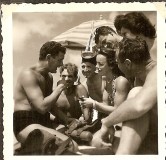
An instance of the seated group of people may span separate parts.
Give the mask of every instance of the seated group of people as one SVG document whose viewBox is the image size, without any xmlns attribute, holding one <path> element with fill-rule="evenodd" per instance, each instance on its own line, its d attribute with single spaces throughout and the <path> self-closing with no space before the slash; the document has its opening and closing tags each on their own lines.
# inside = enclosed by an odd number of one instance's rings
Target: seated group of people
<svg viewBox="0 0 166 160">
<path fill-rule="evenodd" d="M 71 127 L 75 121 L 85 125 L 92 123 L 95 111 L 97 111 L 97 118 L 100 123 L 97 123 L 96 130 L 92 133 L 93 135 L 89 144 L 98 148 L 111 147 L 115 154 L 158 154 L 158 148 L 157 141 L 158 137 L 157 128 L 158 121 L 157 108 L 157 85 L 156 62 L 150 57 L 150 50 L 153 45 L 156 36 L 156 32 L 154 27 L 143 13 L 139 12 L 132 12 L 125 15 L 118 15 L 115 19 L 114 23 L 116 31 L 108 26 L 103 26 L 96 29 L 95 33 L 95 41 L 96 45 L 93 48 L 93 52 L 86 52 L 82 53 L 82 61 L 81 65 L 82 73 L 85 77 L 86 81 L 82 83 L 78 79 L 78 67 L 72 63 L 63 64 L 63 60 L 67 49 L 59 43 L 54 41 L 47 42 L 41 47 L 40 51 L 39 60 L 37 64 L 21 72 L 18 78 L 15 90 L 15 97 L 14 95 L 15 104 L 13 117 L 14 133 L 18 141 L 24 144 L 28 135 L 35 129 L 41 129 L 55 135 L 62 140 L 68 139 L 68 135 L 64 132 Z M 50 113 L 56 117 L 56 123 L 61 124 L 65 126 L 65 131 L 61 132 L 55 129 L 53 123 L 50 119 Z M 115 143 L 114 137 L 115 131 L 115 125 L 122 122 L 120 141 Z M 56 73 L 58 67 L 60 67 L 60 79 L 53 91 L 53 78 L 51 73 Z M 116 38 L 117 33 L 124 38 L 119 43 Z M 75 145 L 73 151 L 77 151 L 77 144 L 73 141 Z"/>
</svg>

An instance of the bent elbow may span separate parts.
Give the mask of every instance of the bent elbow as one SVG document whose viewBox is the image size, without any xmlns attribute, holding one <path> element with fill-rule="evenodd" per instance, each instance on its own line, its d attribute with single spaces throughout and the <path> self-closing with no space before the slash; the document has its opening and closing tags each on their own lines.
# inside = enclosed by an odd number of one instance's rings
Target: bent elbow
<svg viewBox="0 0 166 160">
<path fill-rule="evenodd" d="M 136 112 L 137 118 L 141 117 L 143 115 L 148 111 L 146 106 L 145 105 L 140 103 L 136 103 Z"/>
<path fill-rule="evenodd" d="M 37 110 L 40 114 L 42 114 L 43 115 L 48 112 L 48 111 L 47 107 L 43 107 L 45 106 L 42 107 Z"/>
</svg>

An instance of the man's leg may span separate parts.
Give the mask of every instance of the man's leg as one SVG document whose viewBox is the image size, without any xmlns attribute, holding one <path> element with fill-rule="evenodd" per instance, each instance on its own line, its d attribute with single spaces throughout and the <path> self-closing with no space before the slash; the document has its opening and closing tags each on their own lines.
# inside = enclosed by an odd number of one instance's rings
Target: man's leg
<svg viewBox="0 0 166 160">
<path fill-rule="evenodd" d="M 120 140 L 120 143 L 116 152 L 116 154 L 136 154 L 140 146 L 148 131 L 149 121 L 149 116 L 150 115 L 146 114 L 140 118 L 133 120 L 125 122 L 123 124 Z"/>
<path fill-rule="evenodd" d="M 148 113 L 143 116 L 137 119 L 132 120 L 124 122 L 122 126 L 122 130 L 121 134 L 120 141 L 118 148 L 116 152 L 116 154 L 136 154 L 140 146 L 148 131 L 149 123 L 149 115 Z M 133 97 L 140 91 L 141 87 L 136 87 L 131 90 L 128 96 L 128 98 L 132 98 Z"/>
</svg>

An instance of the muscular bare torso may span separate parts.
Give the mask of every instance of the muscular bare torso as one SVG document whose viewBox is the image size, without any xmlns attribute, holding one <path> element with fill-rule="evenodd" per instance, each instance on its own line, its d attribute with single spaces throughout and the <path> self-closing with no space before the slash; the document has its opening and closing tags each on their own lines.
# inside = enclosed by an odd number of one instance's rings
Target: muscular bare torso
<svg viewBox="0 0 166 160">
<path fill-rule="evenodd" d="M 72 118 L 76 118 L 78 119 L 81 115 L 82 113 L 78 99 L 78 94 L 77 96 L 76 87 L 78 86 L 74 86 L 72 92 L 68 94 L 65 94 L 65 91 L 62 92 L 58 99 L 56 103 L 56 106 L 60 108 L 63 112 L 64 113 L 69 117 Z"/>
<path fill-rule="evenodd" d="M 15 88 L 14 97 L 15 104 L 14 109 L 14 111 L 25 110 L 34 110 L 32 103 L 30 102 L 26 93 L 25 84 L 28 83 L 32 83 L 27 81 L 29 80 L 26 79 L 27 76 L 31 76 L 40 88 L 43 95 L 45 97 L 51 94 L 52 90 L 53 82 L 52 75 L 49 73 L 43 75 L 35 70 L 34 68 L 32 68 L 22 71 L 18 78 Z"/>
</svg>

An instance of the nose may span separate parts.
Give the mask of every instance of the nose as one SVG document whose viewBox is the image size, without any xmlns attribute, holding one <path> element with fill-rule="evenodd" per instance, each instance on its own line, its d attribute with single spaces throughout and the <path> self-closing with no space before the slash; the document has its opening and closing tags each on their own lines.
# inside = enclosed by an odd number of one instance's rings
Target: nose
<svg viewBox="0 0 166 160">
<path fill-rule="evenodd" d="M 65 82 L 66 81 L 69 79 L 67 75 L 65 78 Z"/>
</svg>

